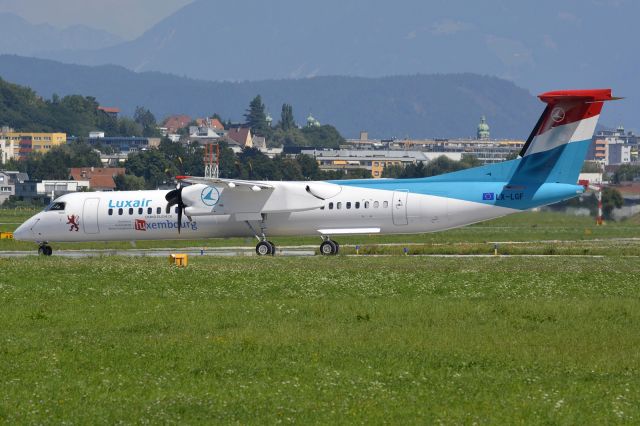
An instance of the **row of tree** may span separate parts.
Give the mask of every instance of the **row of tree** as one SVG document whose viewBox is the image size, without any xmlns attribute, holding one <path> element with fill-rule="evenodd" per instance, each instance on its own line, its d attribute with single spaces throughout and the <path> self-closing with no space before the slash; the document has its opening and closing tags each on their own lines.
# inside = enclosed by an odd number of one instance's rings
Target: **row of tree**
<svg viewBox="0 0 640 426">
<path fill-rule="evenodd" d="M 313 157 L 306 155 L 299 155 L 294 158 L 279 155 L 271 158 L 254 148 L 247 148 L 237 155 L 225 144 L 221 142 L 220 157 L 220 177 L 253 180 L 323 180 L 353 178 L 363 178 L 371 176 L 369 170 L 361 169 L 342 171 L 321 171 L 316 161 Z M 139 189 L 143 187 L 151 189 L 170 184 L 176 175 L 189 175 L 200 176 L 204 175 L 203 148 L 196 143 L 189 145 L 175 144 L 164 138 L 158 148 L 131 154 L 125 163 L 127 177 L 119 178 L 118 189 Z M 127 176 L 137 177 L 142 179 L 134 179 Z"/>
<path fill-rule="evenodd" d="M 61 97 L 55 94 L 48 100 L 42 99 L 30 88 L 9 83 L 0 78 L 0 125 L 8 125 L 17 131 L 28 132 L 62 132 L 82 138 L 86 137 L 91 131 L 102 130 L 109 136 L 159 136 L 155 117 L 147 108 L 137 107 L 133 118 L 123 117 L 115 118 L 99 110 L 99 104 L 95 98 L 88 96 L 72 95 Z"/>
<path fill-rule="evenodd" d="M 266 138 L 268 146 L 297 146 L 312 147 L 337 148 L 346 142 L 336 128 L 330 125 L 312 126 L 307 126 L 300 128 L 296 125 L 292 105 L 286 103 L 282 105 L 280 119 L 273 127 L 267 120 L 266 107 L 259 94 L 251 102 L 244 116 L 246 125 L 251 128 L 252 133 Z"/>
</svg>

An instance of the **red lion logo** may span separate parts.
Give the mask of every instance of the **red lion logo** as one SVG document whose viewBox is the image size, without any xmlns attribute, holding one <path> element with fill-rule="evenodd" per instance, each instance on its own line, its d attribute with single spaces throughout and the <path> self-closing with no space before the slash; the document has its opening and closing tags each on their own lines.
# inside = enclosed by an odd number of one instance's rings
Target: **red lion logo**
<svg viewBox="0 0 640 426">
<path fill-rule="evenodd" d="M 72 216 L 67 216 L 68 221 L 67 222 L 68 225 L 71 225 L 69 231 L 72 232 L 74 231 L 77 232 L 79 231 L 79 216 L 75 215 L 70 215 Z"/>
</svg>

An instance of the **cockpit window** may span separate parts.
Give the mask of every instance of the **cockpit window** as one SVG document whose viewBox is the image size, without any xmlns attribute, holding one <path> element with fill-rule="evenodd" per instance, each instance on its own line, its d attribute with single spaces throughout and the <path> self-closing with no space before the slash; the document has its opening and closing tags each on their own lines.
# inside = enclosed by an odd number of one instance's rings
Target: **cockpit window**
<svg viewBox="0 0 640 426">
<path fill-rule="evenodd" d="M 47 211 L 64 211 L 65 209 L 65 203 L 63 202 L 55 202 L 51 204 L 44 210 Z"/>
</svg>

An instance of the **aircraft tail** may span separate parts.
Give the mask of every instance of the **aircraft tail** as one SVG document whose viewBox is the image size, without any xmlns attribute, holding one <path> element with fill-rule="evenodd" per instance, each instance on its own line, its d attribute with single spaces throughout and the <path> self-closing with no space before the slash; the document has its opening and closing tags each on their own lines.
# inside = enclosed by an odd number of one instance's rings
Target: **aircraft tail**
<svg viewBox="0 0 640 426">
<path fill-rule="evenodd" d="M 576 184 L 599 118 L 603 102 L 618 99 L 611 96 L 611 89 L 595 89 L 591 90 L 569 90 L 548 92 L 538 96 L 547 105 L 545 109 L 520 153 L 521 158 L 517 168 L 511 178 L 511 182 L 565 183 Z"/>
</svg>

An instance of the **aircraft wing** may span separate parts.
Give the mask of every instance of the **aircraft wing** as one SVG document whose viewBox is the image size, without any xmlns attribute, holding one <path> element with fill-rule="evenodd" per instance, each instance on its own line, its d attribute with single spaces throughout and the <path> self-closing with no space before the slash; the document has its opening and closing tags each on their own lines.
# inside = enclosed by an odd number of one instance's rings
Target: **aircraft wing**
<svg viewBox="0 0 640 426">
<path fill-rule="evenodd" d="M 262 182 L 233 179 L 212 178 L 185 176 L 178 176 L 177 179 L 183 182 L 194 184 L 201 184 L 209 186 L 222 186 L 233 189 L 237 188 L 240 189 L 249 189 L 255 191 L 259 191 L 265 189 L 274 189 L 273 185 Z"/>
<path fill-rule="evenodd" d="M 317 209 L 324 205 L 324 200 L 338 194 L 342 190 L 339 185 L 323 182 L 290 182 L 282 181 L 266 182 L 231 179 L 179 176 L 178 180 L 191 184 L 180 189 L 180 199 L 188 216 L 225 215 L 232 215 L 238 220 L 259 220 L 262 214 L 296 212 Z"/>
</svg>

